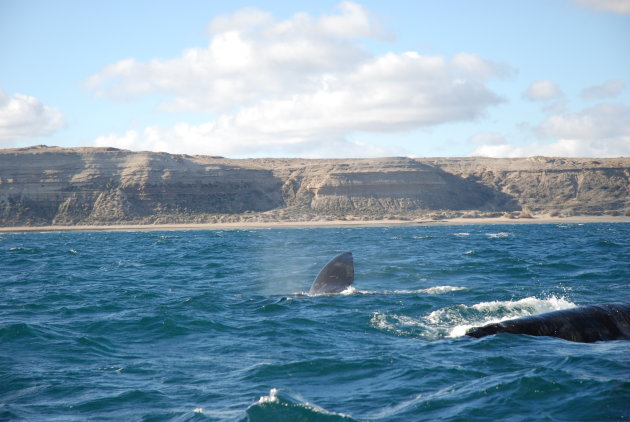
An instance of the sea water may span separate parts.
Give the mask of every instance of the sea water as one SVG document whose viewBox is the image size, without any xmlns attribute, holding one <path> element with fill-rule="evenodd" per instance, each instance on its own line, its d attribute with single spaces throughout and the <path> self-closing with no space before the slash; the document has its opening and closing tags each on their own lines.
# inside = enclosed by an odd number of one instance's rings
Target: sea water
<svg viewBox="0 0 630 422">
<path fill-rule="evenodd" d="M 609 421 L 630 419 L 630 341 L 577 344 L 556 338 L 501 334 L 480 339 L 464 337 L 467 328 L 491 322 L 586 304 L 630 300 L 630 223 L 608 224 L 494 225 L 182 231 L 0 234 L 0 419 L 35 421 L 437 421 Z M 339 295 L 307 296 L 313 278 L 328 260 L 342 251 L 354 252 L 356 281 L 353 287 Z"/>
</svg>

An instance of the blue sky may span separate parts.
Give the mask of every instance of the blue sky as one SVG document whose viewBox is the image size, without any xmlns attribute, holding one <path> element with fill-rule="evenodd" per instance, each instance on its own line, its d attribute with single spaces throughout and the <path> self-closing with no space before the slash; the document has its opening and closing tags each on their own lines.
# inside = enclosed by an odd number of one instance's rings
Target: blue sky
<svg viewBox="0 0 630 422">
<path fill-rule="evenodd" d="M 19 147 L 40 144 L 64 146 L 111 146 L 128 149 L 245 157 L 487 156 L 630 156 L 630 0 L 531 0 L 524 2 L 498 0 L 384 1 L 241 1 L 221 2 L 196 0 L 162 1 L 1 0 L 0 5 L 0 148 Z"/>
</svg>

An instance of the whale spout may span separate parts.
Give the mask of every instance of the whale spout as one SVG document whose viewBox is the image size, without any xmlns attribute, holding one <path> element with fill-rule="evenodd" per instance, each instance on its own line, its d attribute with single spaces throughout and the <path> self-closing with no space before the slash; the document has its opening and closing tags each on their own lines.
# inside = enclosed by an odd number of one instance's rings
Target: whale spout
<svg viewBox="0 0 630 422">
<path fill-rule="evenodd" d="M 620 340 L 630 340 L 630 302 L 625 303 L 613 303 L 585 306 L 557 311 L 490 324 L 468 330 L 465 335 L 478 338 L 501 333 L 524 334 L 535 336 L 548 336 L 560 338 L 571 341 L 588 343 L 597 341 Z"/>
<path fill-rule="evenodd" d="M 321 270 L 314 281 L 310 289 L 309 294 L 321 294 L 340 293 L 349 287 L 354 282 L 354 270 L 353 257 L 351 252 L 345 252 L 338 255 L 328 262 Z"/>
</svg>

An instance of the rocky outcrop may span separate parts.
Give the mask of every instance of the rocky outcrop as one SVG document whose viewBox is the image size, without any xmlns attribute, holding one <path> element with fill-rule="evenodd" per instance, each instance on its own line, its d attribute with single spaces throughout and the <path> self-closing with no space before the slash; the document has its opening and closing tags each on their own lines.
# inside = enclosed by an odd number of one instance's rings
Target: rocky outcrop
<svg viewBox="0 0 630 422">
<path fill-rule="evenodd" d="M 630 158 L 586 159 L 538 157 L 510 159 L 471 158 L 426 160 L 427 163 L 467 180 L 477 182 L 510 196 L 518 202 L 519 207 L 536 212 L 548 212 L 566 215 L 598 215 L 604 213 L 623 213 L 630 212 Z"/>
<path fill-rule="evenodd" d="M 381 158 L 377 159 L 351 159 L 339 160 L 281 161 L 265 160 L 265 164 L 274 169 L 274 173 L 284 181 L 283 192 L 286 206 L 301 205 L 319 213 L 341 212 L 363 214 L 372 214 L 397 213 L 416 210 L 460 210 L 469 209 L 492 210 L 511 210 L 518 209 L 518 205 L 511 197 L 475 181 L 467 180 L 442 170 L 437 167 L 409 158 Z"/>
<path fill-rule="evenodd" d="M 151 222 L 161 215 L 178 215 L 191 217 L 201 213 L 215 213 L 236 214 L 248 211 L 266 211 L 283 205 L 281 190 L 282 182 L 268 169 L 242 167 L 224 159 L 208 157 L 200 158 L 162 153 L 133 152 L 104 148 L 81 148 L 71 149 L 36 147 L 23 149 L 3 150 L 0 154 L 0 225 L 83 224 L 130 222 Z"/>
<path fill-rule="evenodd" d="M 65 148 L 39 146 L 27 148 L 0 150 L 0 226 L 49 225 L 236 221 L 240 219 L 303 220 L 336 218 L 379 219 L 394 215 L 416 217 L 441 211 L 456 212 L 477 211 L 497 213 L 524 210 L 570 214 L 600 214 L 604 212 L 626 213 L 630 208 L 630 158 L 608 159 L 565 159 L 538 157 L 522 159 L 456 158 L 417 159 L 403 158 L 314 160 L 298 159 L 228 159 L 220 157 L 177 155 L 162 153 L 125 151 L 112 148 Z"/>
</svg>

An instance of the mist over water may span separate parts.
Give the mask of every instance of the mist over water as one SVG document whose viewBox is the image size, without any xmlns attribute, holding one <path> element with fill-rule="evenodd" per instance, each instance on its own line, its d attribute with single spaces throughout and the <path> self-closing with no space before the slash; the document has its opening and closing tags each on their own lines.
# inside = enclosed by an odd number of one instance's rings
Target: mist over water
<svg viewBox="0 0 630 422">
<path fill-rule="evenodd" d="M 629 341 L 588 344 L 572 343 L 560 339 L 503 334 L 474 340 L 463 335 L 468 327 L 585 304 L 630 300 L 630 224 L 604 224 L 272 229 L 217 231 L 119 232 L 0 234 L 0 420 L 135 420 L 220 421 L 469 420 L 622 420 L 630 418 L 627 402 L 630 392 Z M 343 250 L 354 252 L 356 281 L 352 288 L 338 295 L 308 296 L 309 286 L 323 265 Z"/>
</svg>

